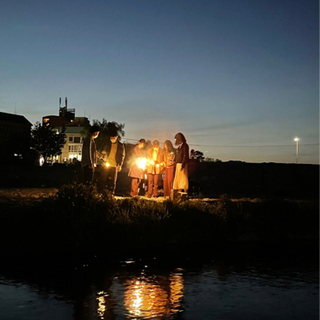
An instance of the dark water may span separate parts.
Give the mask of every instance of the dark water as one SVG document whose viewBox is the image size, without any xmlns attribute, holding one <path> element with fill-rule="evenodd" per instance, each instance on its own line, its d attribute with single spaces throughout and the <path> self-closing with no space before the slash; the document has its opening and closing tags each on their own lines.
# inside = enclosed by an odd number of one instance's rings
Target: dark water
<svg viewBox="0 0 320 320">
<path fill-rule="evenodd" d="M 224 257 L 203 259 L 193 258 L 178 259 L 153 257 L 149 259 L 130 259 L 123 261 L 115 261 L 97 266 L 84 265 L 66 270 L 59 268 L 24 268 L 22 263 L 19 267 L 0 269 L 0 320 L 81 319 L 243 319 L 319 319 L 319 279 L 318 264 L 302 259 L 293 257 L 289 258 L 247 259 L 243 257 L 232 259 Z"/>
</svg>

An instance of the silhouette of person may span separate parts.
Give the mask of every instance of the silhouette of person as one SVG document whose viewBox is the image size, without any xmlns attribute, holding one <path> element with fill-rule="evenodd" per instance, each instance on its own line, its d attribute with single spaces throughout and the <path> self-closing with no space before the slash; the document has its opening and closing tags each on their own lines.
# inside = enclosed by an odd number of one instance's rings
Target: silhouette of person
<svg viewBox="0 0 320 320">
<path fill-rule="evenodd" d="M 113 196 L 115 194 L 118 175 L 122 168 L 125 156 L 125 148 L 123 144 L 118 140 L 118 135 L 117 130 L 110 130 L 110 138 L 105 145 L 103 150 L 101 153 L 106 164 L 103 168 L 103 175 L 107 190 L 112 192 Z"/>
<path fill-rule="evenodd" d="M 97 126 L 95 125 L 90 127 L 90 131 L 89 135 L 85 138 L 82 147 L 81 168 L 82 166 L 83 170 L 84 183 L 88 183 L 93 181 L 94 177 L 94 172 L 97 164 L 97 160 L 96 147 L 95 140 L 98 136 L 101 129 Z"/>
<path fill-rule="evenodd" d="M 189 147 L 183 134 L 179 132 L 175 136 L 175 145 L 177 146 L 176 155 L 176 167 L 175 176 L 173 184 L 173 189 L 182 192 L 182 191 L 187 192 L 189 187 L 188 174 L 189 151 Z"/>
</svg>

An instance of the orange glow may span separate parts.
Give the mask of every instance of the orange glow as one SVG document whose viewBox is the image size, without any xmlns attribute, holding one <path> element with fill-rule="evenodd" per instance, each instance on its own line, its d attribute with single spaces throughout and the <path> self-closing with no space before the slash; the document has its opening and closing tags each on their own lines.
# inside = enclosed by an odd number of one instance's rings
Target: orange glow
<svg viewBox="0 0 320 320">
<path fill-rule="evenodd" d="M 98 307 L 97 311 L 100 318 L 103 319 L 104 314 L 106 310 L 105 301 L 105 296 L 103 295 L 97 298 L 98 303 Z"/>
<path fill-rule="evenodd" d="M 104 165 L 106 165 L 104 166 L 108 168 L 109 166 L 110 168 L 110 164 L 107 162 L 106 161 Z"/>
<path fill-rule="evenodd" d="M 156 279 L 153 277 L 139 277 L 125 282 L 124 303 L 126 310 L 127 308 L 129 318 L 134 319 L 138 317 L 142 319 L 149 319 L 154 318 L 158 319 L 167 316 L 180 312 L 183 294 L 183 279 L 181 274 L 176 273 L 168 277 L 157 277 Z"/>
<path fill-rule="evenodd" d="M 138 158 L 136 161 L 136 163 L 138 167 L 139 168 L 143 170 L 145 170 L 146 166 L 146 165 L 148 161 L 146 158 Z"/>
</svg>

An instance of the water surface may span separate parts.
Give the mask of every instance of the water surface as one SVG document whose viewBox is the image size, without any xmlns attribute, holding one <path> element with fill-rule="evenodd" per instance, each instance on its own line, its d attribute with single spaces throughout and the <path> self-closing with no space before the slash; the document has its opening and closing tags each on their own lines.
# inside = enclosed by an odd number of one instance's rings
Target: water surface
<svg viewBox="0 0 320 320">
<path fill-rule="evenodd" d="M 38 268 L 32 269 L 17 268 L 0 270 L 0 320 L 20 320 L 61 319 L 65 320 L 92 319 L 230 319 L 319 319 L 319 276 L 317 264 L 295 259 L 268 260 L 211 258 L 206 260 L 190 259 L 180 259 L 167 260 L 154 257 L 150 259 L 130 259 L 122 261 L 115 261 L 97 266 L 83 265 L 71 270 Z"/>
</svg>

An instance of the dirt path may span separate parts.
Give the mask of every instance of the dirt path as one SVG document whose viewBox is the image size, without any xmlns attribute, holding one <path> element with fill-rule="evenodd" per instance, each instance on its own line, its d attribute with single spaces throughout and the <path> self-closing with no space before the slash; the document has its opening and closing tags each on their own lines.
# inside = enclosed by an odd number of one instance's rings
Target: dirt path
<svg viewBox="0 0 320 320">
<path fill-rule="evenodd" d="M 50 197 L 55 196 L 58 191 L 58 188 L 14 188 L 10 189 L 0 189 L 0 203 L 19 203 L 23 204 L 41 200 Z M 261 202 L 261 199 L 241 198 L 243 199 L 229 199 L 234 202 L 239 201 Z M 163 197 L 149 199 L 146 197 L 140 197 L 143 199 L 160 202 L 164 201 L 166 199 Z M 218 199 L 205 198 L 200 201 L 210 202 L 214 202 L 218 200 Z M 189 199 L 192 201 L 197 201 L 200 199 Z M 118 199 L 124 198 L 119 196 L 115 197 Z"/>
<path fill-rule="evenodd" d="M 12 189 L 0 189 L 0 203 L 9 202 L 15 202 L 26 203 L 36 201 L 45 198 L 53 196 L 58 192 L 58 189 L 54 188 L 16 188 Z"/>
</svg>

